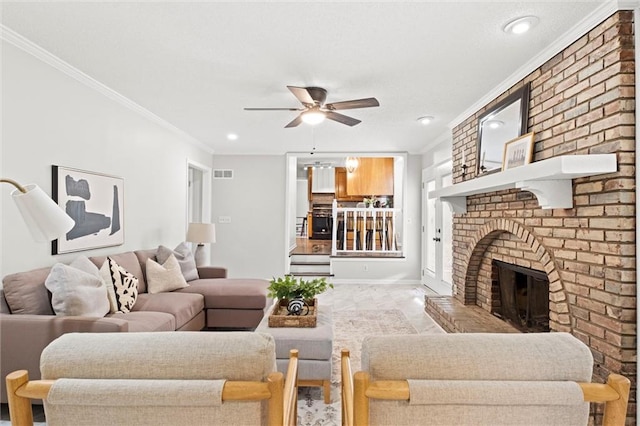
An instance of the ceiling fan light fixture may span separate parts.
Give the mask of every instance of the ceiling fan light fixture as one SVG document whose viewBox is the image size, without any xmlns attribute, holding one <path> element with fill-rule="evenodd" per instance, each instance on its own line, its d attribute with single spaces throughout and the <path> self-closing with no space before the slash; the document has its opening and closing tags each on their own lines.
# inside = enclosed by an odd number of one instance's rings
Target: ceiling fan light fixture
<svg viewBox="0 0 640 426">
<path fill-rule="evenodd" d="M 327 119 L 352 127 L 362 122 L 360 120 L 341 114 L 335 111 L 363 108 L 376 107 L 380 106 L 377 99 L 372 97 L 368 98 L 358 99 L 329 103 L 325 104 L 327 93 L 325 89 L 318 87 L 306 87 L 286 86 L 302 105 L 305 108 L 244 108 L 245 110 L 254 111 L 265 110 L 278 111 L 282 110 L 289 111 L 303 111 L 284 127 L 287 128 L 293 128 L 299 126 L 302 122 L 313 125 L 318 124 Z"/>
<path fill-rule="evenodd" d="M 345 163 L 346 169 L 348 173 L 352 173 L 356 170 L 359 165 L 359 161 L 357 157 L 347 157 Z"/>
<path fill-rule="evenodd" d="M 517 18 L 509 22 L 503 27 L 503 31 L 509 34 L 519 35 L 525 33 L 535 26 L 539 21 L 538 17 L 532 16 L 527 16 L 523 17 Z"/>
<path fill-rule="evenodd" d="M 313 108 L 303 113 L 302 113 L 301 117 L 304 122 L 311 125 L 315 125 L 320 123 L 324 121 L 326 117 L 325 113 L 316 108 Z"/>
</svg>

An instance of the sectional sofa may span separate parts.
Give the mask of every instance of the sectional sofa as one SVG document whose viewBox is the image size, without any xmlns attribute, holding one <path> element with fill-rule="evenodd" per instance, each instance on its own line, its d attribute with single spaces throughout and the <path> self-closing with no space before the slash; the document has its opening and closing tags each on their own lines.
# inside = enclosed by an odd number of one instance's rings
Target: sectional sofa
<svg viewBox="0 0 640 426">
<path fill-rule="evenodd" d="M 42 350 L 57 337 L 70 332 L 136 332 L 197 331 L 205 329 L 254 329 L 260 322 L 268 305 L 267 288 L 270 281 L 259 279 L 226 279 L 226 269 L 214 267 L 201 267 L 196 270 L 200 278 L 188 281 L 188 286 L 171 292 L 147 293 L 146 270 L 147 258 L 155 260 L 157 249 L 126 252 L 108 256 L 137 278 L 138 297 L 129 313 L 109 313 L 103 317 L 89 316 L 56 316 L 52 307 L 51 294 L 44 285 L 52 269 L 48 267 L 8 275 L 3 280 L 3 287 L 0 292 L 0 374 L 3 378 L 12 371 L 25 368 L 33 380 L 40 377 L 39 363 Z M 106 255 L 88 258 L 99 268 L 106 261 Z M 6 402 L 5 386 L 0 386 L 0 401 Z"/>
</svg>

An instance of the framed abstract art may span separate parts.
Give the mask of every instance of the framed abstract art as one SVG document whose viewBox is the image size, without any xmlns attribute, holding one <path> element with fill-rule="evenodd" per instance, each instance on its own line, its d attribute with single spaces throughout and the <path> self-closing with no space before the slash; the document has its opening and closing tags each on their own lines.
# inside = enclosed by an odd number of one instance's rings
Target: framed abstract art
<svg viewBox="0 0 640 426">
<path fill-rule="evenodd" d="M 122 245 L 124 241 L 124 178 L 99 173 L 52 165 L 52 198 L 75 222 L 74 227 L 63 237 L 52 242 L 52 254 L 59 254 L 110 246 Z"/>
</svg>

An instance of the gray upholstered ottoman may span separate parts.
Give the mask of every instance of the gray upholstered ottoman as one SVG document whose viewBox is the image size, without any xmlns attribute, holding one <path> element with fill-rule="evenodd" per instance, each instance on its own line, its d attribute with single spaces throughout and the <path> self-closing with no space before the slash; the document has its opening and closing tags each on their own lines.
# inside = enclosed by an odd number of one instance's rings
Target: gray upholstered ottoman
<svg viewBox="0 0 640 426">
<path fill-rule="evenodd" d="M 302 328 L 288 327 L 268 327 L 268 314 L 265 315 L 255 331 L 271 334 L 274 338 L 276 345 L 276 357 L 278 371 L 286 373 L 289 354 L 290 349 L 298 349 L 299 353 L 298 376 L 298 386 L 322 386 L 325 404 L 329 404 L 331 400 L 330 390 L 332 366 L 333 336 L 332 311 L 330 306 L 321 304 L 318 309 L 317 327 Z M 267 313 L 271 313 L 273 308 L 269 308 Z"/>
</svg>

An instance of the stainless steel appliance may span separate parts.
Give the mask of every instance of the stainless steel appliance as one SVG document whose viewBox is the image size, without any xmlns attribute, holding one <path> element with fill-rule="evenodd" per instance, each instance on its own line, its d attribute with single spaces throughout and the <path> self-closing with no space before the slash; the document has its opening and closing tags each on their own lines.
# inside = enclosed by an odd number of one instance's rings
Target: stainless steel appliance
<svg viewBox="0 0 640 426">
<path fill-rule="evenodd" d="M 326 204 L 314 203 L 312 210 L 312 230 L 311 239 L 331 239 L 332 237 L 333 220 L 332 215 L 332 204 Z"/>
</svg>

